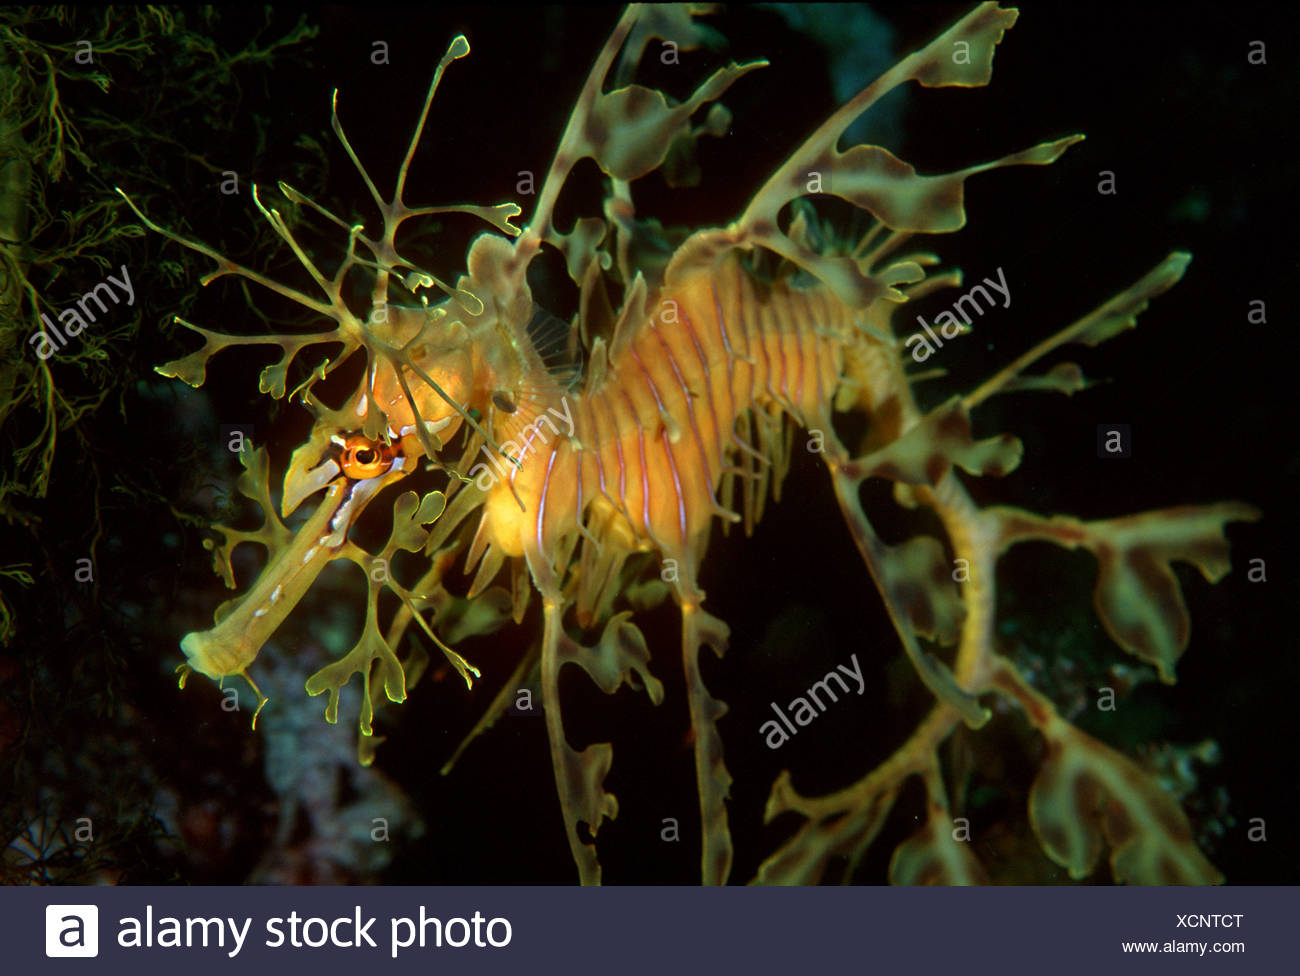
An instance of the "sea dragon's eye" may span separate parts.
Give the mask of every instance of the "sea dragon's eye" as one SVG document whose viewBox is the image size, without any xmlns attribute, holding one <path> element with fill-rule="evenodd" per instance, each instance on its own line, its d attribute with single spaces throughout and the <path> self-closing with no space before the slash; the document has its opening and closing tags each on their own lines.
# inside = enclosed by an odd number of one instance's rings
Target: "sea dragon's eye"
<svg viewBox="0 0 1300 976">
<path fill-rule="evenodd" d="M 361 480 L 373 478 L 386 473 L 394 463 L 395 453 L 392 447 L 381 442 L 374 442 L 359 435 L 354 435 L 347 438 L 339 463 L 342 473 L 350 479 Z"/>
</svg>

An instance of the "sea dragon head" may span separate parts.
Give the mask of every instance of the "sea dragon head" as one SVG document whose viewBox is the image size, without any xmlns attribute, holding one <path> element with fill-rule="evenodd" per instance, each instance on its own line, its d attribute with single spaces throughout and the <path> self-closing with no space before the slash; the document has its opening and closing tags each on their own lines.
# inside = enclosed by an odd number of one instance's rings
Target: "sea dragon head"
<svg viewBox="0 0 1300 976">
<path fill-rule="evenodd" d="M 465 37 L 455 38 L 438 65 L 389 201 L 382 198 L 343 132 L 334 92 L 331 126 L 381 212 L 382 231 L 370 236 L 364 224 L 351 224 L 282 181 L 278 188 L 290 206 L 319 216 L 347 234 L 344 255 L 326 275 L 301 244 L 278 209 L 264 205 L 258 186 L 252 189 L 253 202 L 318 287 L 315 293 L 300 292 L 150 221 L 125 192 L 118 191 L 147 228 L 214 260 L 218 267 L 201 279 L 204 285 L 228 274 L 258 283 L 333 324 L 322 331 L 264 335 L 228 335 L 175 319 L 206 340 L 199 350 L 156 369 L 196 387 L 203 385 L 208 359 L 224 348 L 237 345 L 274 345 L 283 351 L 280 360 L 262 370 L 258 389 L 278 399 L 285 396 L 289 370 L 303 349 L 330 345 L 334 359 L 316 355 L 308 377 L 288 394 L 306 405 L 316 418 L 310 437 L 291 454 L 278 507 L 271 499 L 268 455 L 264 448 L 242 452 L 239 490 L 262 507 L 266 523 L 254 532 L 215 526 L 225 542 L 208 541 L 217 572 L 234 588 L 231 552 L 244 541 L 264 544 L 268 550 L 268 563 L 248 593 L 217 608 L 212 628 L 185 635 L 182 681 L 191 669 L 215 679 L 242 675 L 328 562 L 345 557 L 361 566 L 372 579 L 365 632 L 352 653 L 308 681 L 310 693 L 332 692 L 327 718 L 337 715 L 338 691 L 352 673 L 362 672 L 367 691 L 361 725 L 368 736 L 372 670 L 394 702 L 404 698 L 403 669 L 376 622 L 378 590 L 391 588 L 466 679 L 477 672 L 434 636 L 420 614 L 420 598 L 386 577 L 376 584 L 373 568 L 398 550 L 417 551 L 429 535 L 420 527 L 437 519 L 446 504 L 442 491 L 398 496 L 390 542 L 377 554 L 366 552 L 347 537 L 364 510 L 385 488 L 429 464 L 440 466 L 441 446 L 467 424 L 493 452 L 502 450 L 481 423 L 480 365 L 472 361 L 472 332 L 496 318 L 466 283 L 451 285 L 397 251 L 396 240 L 401 225 L 412 218 L 451 213 L 470 214 L 514 238 L 521 230 L 509 222 L 522 211 L 515 203 L 410 208 L 403 200 L 406 178 L 443 73 L 449 63 L 470 53 Z M 359 354 L 365 360 L 360 382 L 339 407 L 330 406 L 317 392 L 317 385 Z M 324 492 L 313 513 L 294 530 L 284 522 L 307 498 Z M 369 311 L 356 312 L 344 296 L 352 294 L 360 275 L 370 287 Z M 434 303 L 422 291 L 433 289 L 442 293 Z"/>
</svg>

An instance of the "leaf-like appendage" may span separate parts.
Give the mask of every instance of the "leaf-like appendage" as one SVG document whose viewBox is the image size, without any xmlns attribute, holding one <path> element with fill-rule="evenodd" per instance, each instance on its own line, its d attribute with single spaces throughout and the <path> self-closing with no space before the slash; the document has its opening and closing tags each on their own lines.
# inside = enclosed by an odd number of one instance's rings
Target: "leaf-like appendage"
<svg viewBox="0 0 1300 976">
<path fill-rule="evenodd" d="M 968 410 L 995 393 L 1017 390 L 1046 389 L 1070 394 L 1087 386 L 1078 367 L 1071 363 L 1058 364 L 1044 376 L 1021 376 L 1025 369 L 1060 346 L 1076 342 L 1093 347 L 1135 326 L 1137 317 L 1148 308 L 1150 300 L 1165 292 L 1180 280 L 1191 261 L 1191 255 L 1184 252 L 1172 252 L 1159 264 L 1132 285 L 1073 323 L 1033 347 L 962 399 Z"/>
<path fill-rule="evenodd" d="M 393 505 L 393 525 L 389 539 L 380 554 L 380 559 L 389 559 L 398 551 L 416 552 L 425 546 L 429 533 L 422 525 L 435 521 L 445 509 L 445 497 L 441 491 L 429 492 L 422 501 L 414 491 L 401 493 Z"/>
<path fill-rule="evenodd" d="M 580 154 L 592 157 L 606 174 L 617 180 L 629 181 L 639 178 L 656 169 L 662 164 L 674 139 L 688 134 L 691 115 L 703 105 L 713 101 L 744 75 L 767 64 L 761 61 L 740 65 L 733 64 L 718 70 L 683 103 L 671 107 L 662 92 L 634 84 L 598 96 L 592 105 L 584 142 L 577 147 Z"/>
<path fill-rule="evenodd" d="M 954 583 L 952 566 L 938 540 L 929 536 L 917 536 L 897 546 L 888 548 L 883 567 L 887 586 L 899 606 L 905 609 L 912 627 L 918 635 L 948 646 L 957 640 L 967 610 Z"/>
<path fill-rule="evenodd" d="M 953 823 L 946 811 L 931 803 L 927 825 L 896 848 L 890 863 L 889 878 L 891 885 L 980 885 L 988 883 L 988 877 L 983 867 L 972 853 L 969 844 L 955 839 Z"/>
<path fill-rule="evenodd" d="M 377 697 L 371 686 L 381 687 L 388 700 L 397 703 L 405 701 L 407 674 L 393 647 L 412 618 L 432 637 L 469 684 L 479 671 L 438 640 L 420 615 L 411 593 L 391 576 L 390 566 L 393 555 L 399 551 L 416 552 L 425 545 L 429 533 L 422 525 L 436 520 L 445 508 L 445 495 L 435 490 L 420 500 L 415 492 L 403 492 L 395 501 L 393 507 L 393 525 L 388 542 L 379 554 L 374 556 L 349 542 L 341 543 L 340 557 L 354 561 L 366 574 L 368 582 L 367 613 L 362 635 L 345 657 L 322 668 L 306 681 L 308 695 L 329 694 L 325 718 L 332 724 L 337 722 L 341 690 L 357 672 L 363 675 L 363 692 L 359 724 L 362 736 L 371 737 L 374 707 Z M 382 588 L 388 588 L 400 598 L 411 616 L 403 618 L 403 627 L 394 628 L 391 641 L 379 629 L 378 595 Z M 362 750 L 363 757 L 373 758 L 373 749 Z M 425 578 L 420 583 L 431 587 L 436 582 Z"/>
<path fill-rule="evenodd" d="M 1174 665 L 1186 647 L 1190 636 L 1190 620 L 1182 592 L 1170 565 L 1175 559 L 1195 564 L 1207 581 L 1216 582 L 1230 570 L 1229 547 L 1223 532 L 1226 521 L 1253 521 L 1259 514 L 1247 505 L 1231 503 L 1219 506 L 1178 508 L 1090 524 L 1094 540 L 1093 550 L 1099 561 L 1099 576 L 1094 598 L 1097 611 L 1110 635 L 1128 652 L 1156 666 L 1164 682 L 1174 682 Z"/>
<path fill-rule="evenodd" d="M 650 653 L 644 638 L 637 626 L 631 622 L 632 612 L 626 611 L 613 616 L 608 622 L 596 647 L 586 648 L 566 639 L 561 640 L 559 652 L 560 659 L 581 666 L 604 693 L 613 695 L 623 683 L 636 688 L 634 674 L 638 676 L 652 702 L 657 706 L 663 699 L 663 685 L 648 669 Z"/>
<path fill-rule="evenodd" d="M 788 842 L 762 862 L 755 880 L 759 884 L 808 885 L 819 884 L 831 860 L 837 857 L 855 857 L 874 841 L 892 808 L 898 793 L 898 785 L 857 800 L 856 804 L 844 803 L 832 814 L 808 809 L 810 803 L 823 804 L 823 800 L 809 801 L 798 795 L 791 784 L 788 771 L 783 771 L 774 785 L 766 808 L 765 821 L 770 821 L 783 812 L 792 811 L 801 813 L 809 818 Z"/>
<path fill-rule="evenodd" d="M 1049 750 L 1029 796 L 1029 812 L 1033 828 L 1048 855 L 1078 880 L 1092 874 L 1103 848 L 1103 837 L 1111 849 L 1110 867 L 1117 881 L 1140 884 L 1218 884 L 1224 878 L 1197 848 L 1188 821 L 1176 801 L 1133 762 L 1055 716 L 1043 729 Z"/>
<path fill-rule="evenodd" d="M 372 663 L 378 661 L 377 678 L 390 701 L 401 702 L 405 700 L 405 673 L 395 654 L 379 630 L 377 625 L 376 590 L 372 589 L 366 622 L 361 637 L 345 657 L 322 668 L 308 679 L 305 686 L 308 694 L 314 697 L 328 691 L 329 697 L 325 714 L 326 722 L 337 724 L 341 691 L 355 673 L 363 674 L 363 693 L 359 723 L 362 734 L 368 736 L 372 735 L 373 708 L 371 695 Z"/>
<path fill-rule="evenodd" d="M 237 483 L 238 492 L 259 505 L 264 517 L 263 525 L 255 530 L 240 530 L 218 524 L 211 527 L 223 537 L 221 544 L 207 538 L 203 545 L 213 551 L 213 569 L 223 580 L 228 588 L 235 589 L 236 585 L 231 560 L 234 550 L 243 543 L 254 543 L 264 545 L 268 552 L 268 564 L 273 562 L 281 550 L 291 542 L 294 534 L 280 521 L 270 497 L 269 482 L 269 458 L 265 448 L 259 447 L 251 450 L 246 447 L 239 455 L 240 463 L 245 469 Z"/>
<path fill-rule="evenodd" d="M 611 260 L 609 254 L 598 250 L 608 231 L 606 221 L 593 217 L 585 217 L 577 220 L 572 231 L 566 234 L 552 228 L 547 240 L 556 247 L 564 257 L 569 274 L 573 281 L 580 284 L 585 280 L 590 265 L 594 262 L 603 270 L 608 270 Z"/>
<path fill-rule="evenodd" d="M 879 766 L 852 786 L 821 798 L 802 797 L 794 788 L 788 772 L 781 772 L 768 798 L 764 819 L 768 823 L 784 812 L 794 812 L 806 817 L 808 822 L 760 867 L 756 881 L 767 884 L 818 884 L 832 857 L 849 857 L 849 874 L 880 832 L 906 779 L 913 775 L 932 776 L 937 764 L 935 749 L 959 722 L 957 710 L 941 705 L 922 722 L 913 735 Z"/>
<path fill-rule="evenodd" d="M 900 438 L 854 462 L 863 477 L 882 477 L 911 484 L 936 484 L 955 464 L 974 475 L 1001 477 L 1016 469 L 1024 451 L 1018 438 L 1007 434 L 979 441 L 972 440 L 970 420 L 958 398 L 953 399 L 932 411 Z"/>
<path fill-rule="evenodd" d="M 1008 381 L 1002 388 L 1003 392 L 1028 392 L 1035 391 L 1064 393 L 1067 397 L 1090 387 L 1078 365 L 1071 362 L 1063 362 L 1054 366 L 1046 373 L 1041 375 L 1019 376 Z"/>
<path fill-rule="evenodd" d="M 683 660 L 694 745 L 703 837 L 701 876 L 704 884 L 725 884 L 730 872 L 733 849 L 725 806 L 733 780 L 725 764 L 722 740 L 716 722 L 726 714 L 727 706 L 711 696 L 703 681 L 698 662 L 699 650 L 707 644 L 720 657 L 725 653 L 729 637 L 729 628 L 723 622 L 698 608 L 691 609 L 683 606 Z"/>
<path fill-rule="evenodd" d="M 1236 502 L 1205 506 L 1186 506 L 1107 520 L 1085 522 L 1066 516 L 1042 517 L 1018 509 L 1002 508 L 989 510 L 1001 523 L 1002 548 L 1029 539 L 1044 539 L 1072 549 L 1081 546 L 1091 549 L 1099 563 L 1099 576 L 1093 599 L 1098 614 L 1111 637 L 1128 652 L 1154 665 L 1165 683 L 1174 683 L 1174 666 L 1186 647 L 1190 636 L 1190 618 L 1171 562 L 1182 561 L 1195 565 L 1209 582 L 1218 582 L 1230 569 L 1229 548 L 1223 531 L 1228 522 L 1257 520 L 1261 514 L 1251 506 Z"/>
<path fill-rule="evenodd" d="M 943 234 L 965 226 L 964 183 L 971 175 L 1005 166 L 1050 164 L 1081 138 L 1077 135 L 1045 143 L 983 164 L 936 176 L 919 176 L 914 167 L 879 146 L 859 145 L 843 153 L 836 147 L 845 130 L 883 96 L 910 80 L 927 87 L 983 85 L 989 82 L 995 48 L 1019 14 L 984 3 L 921 50 L 904 59 L 839 109 L 803 143 L 757 192 L 739 220 L 727 229 L 701 231 L 672 259 L 665 276 L 669 281 L 693 268 L 712 263 L 733 247 L 763 246 L 817 277 L 845 303 L 862 309 L 883 296 L 898 302 L 903 297 L 869 269 L 867 261 L 820 253 L 779 230 L 778 218 L 783 207 L 813 192 L 834 195 L 872 214 L 882 225 L 897 231 Z"/>
<path fill-rule="evenodd" d="M 221 350 L 238 342 L 238 338 L 213 332 L 178 319 L 178 323 L 204 336 L 204 345 L 198 350 L 180 359 L 171 361 L 161 366 L 155 367 L 155 371 L 164 376 L 179 379 L 194 388 L 198 388 L 205 382 L 207 360 Z"/>
<path fill-rule="evenodd" d="M 695 23 L 694 18 L 699 14 L 712 12 L 716 5 L 709 3 L 702 4 L 684 3 L 645 4 L 630 33 L 615 75 L 620 85 L 630 78 L 638 64 L 648 43 L 655 38 L 668 42 L 676 50 L 695 50 L 701 47 L 716 48 L 724 42 L 722 36 L 707 26 Z"/>
</svg>

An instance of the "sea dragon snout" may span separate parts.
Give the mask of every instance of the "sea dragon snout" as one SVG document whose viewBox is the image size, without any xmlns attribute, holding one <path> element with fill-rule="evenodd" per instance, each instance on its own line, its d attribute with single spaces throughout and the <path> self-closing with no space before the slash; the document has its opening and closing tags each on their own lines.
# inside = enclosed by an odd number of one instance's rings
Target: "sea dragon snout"
<svg viewBox="0 0 1300 976">
<path fill-rule="evenodd" d="M 306 473 L 291 468 L 285 483 L 284 507 L 291 511 L 307 495 L 324 486 L 326 493 L 312 516 L 295 531 L 287 528 L 266 505 L 267 523 L 259 533 L 240 532 L 219 528 L 228 539 L 217 559 L 228 561 L 229 550 L 240 541 L 262 541 L 271 553 L 270 561 L 248 594 L 219 608 L 213 628 L 187 634 L 180 642 L 190 668 L 216 680 L 234 674 L 244 675 L 262 647 L 307 592 L 325 565 L 341 554 L 351 528 L 368 504 L 382 489 L 405 476 L 415 464 L 400 444 L 389 445 L 354 434 L 346 438 L 337 438 L 331 456 Z M 265 486 L 265 452 L 255 452 L 240 488 Z M 262 504 L 260 495 L 244 491 Z"/>
</svg>

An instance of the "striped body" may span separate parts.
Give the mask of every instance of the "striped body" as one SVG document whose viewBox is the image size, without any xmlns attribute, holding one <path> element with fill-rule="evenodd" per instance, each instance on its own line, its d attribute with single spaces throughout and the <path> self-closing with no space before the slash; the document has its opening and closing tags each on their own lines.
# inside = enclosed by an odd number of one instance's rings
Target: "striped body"
<svg viewBox="0 0 1300 976">
<path fill-rule="evenodd" d="M 738 450 L 754 451 L 736 435 L 736 422 L 748 411 L 785 412 L 801 423 L 826 417 L 842 371 L 844 344 L 853 335 L 853 313 L 822 288 L 796 289 L 785 284 L 759 285 L 734 257 L 712 273 L 698 272 L 648 304 L 657 311 L 631 336 L 612 351 L 609 368 L 596 388 L 569 395 L 569 406 L 538 401 L 513 416 L 500 437 L 524 446 L 520 469 L 492 489 L 484 516 L 489 539 L 510 556 L 528 555 L 534 570 L 554 564 L 563 539 L 582 525 L 601 543 L 626 551 L 651 549 L 693 567 L 700 558 L 712 516 L 726 513 L 716 498 L 724 470 Z M 562 413 L 572 416 L 572 432 L 552 418 Z"/>
</svg>

